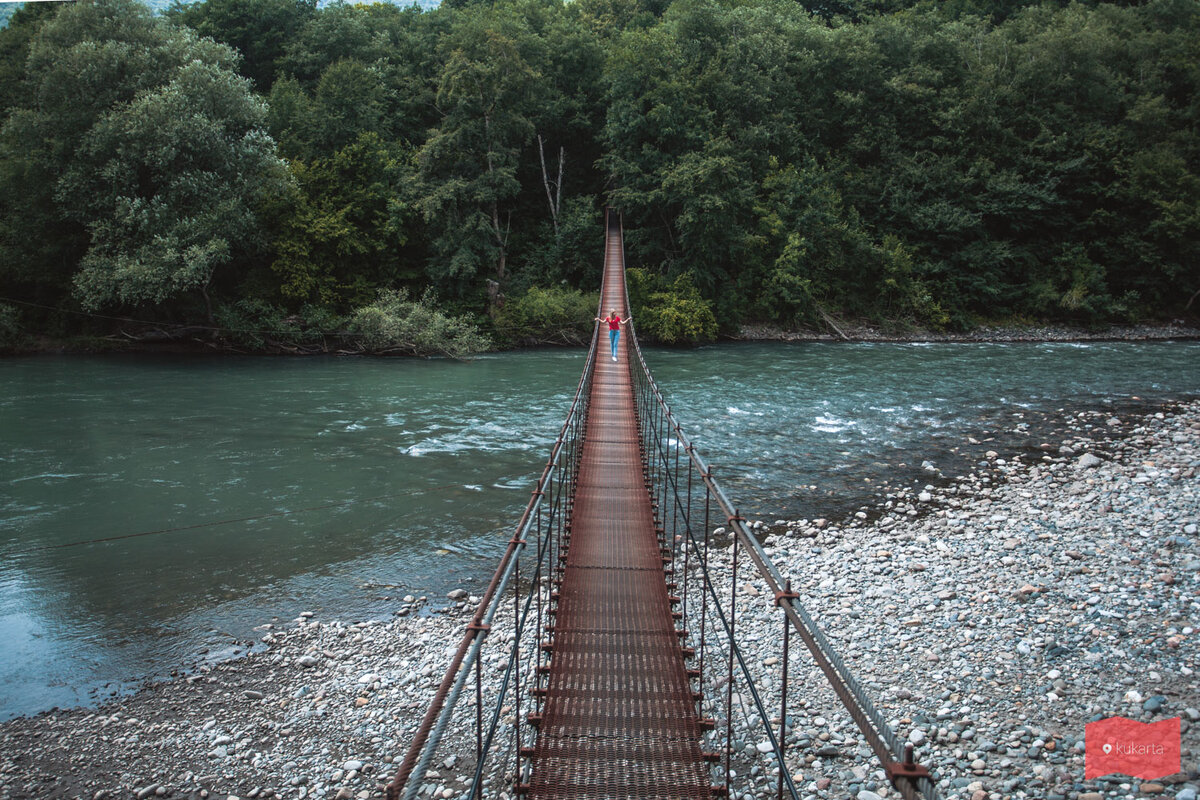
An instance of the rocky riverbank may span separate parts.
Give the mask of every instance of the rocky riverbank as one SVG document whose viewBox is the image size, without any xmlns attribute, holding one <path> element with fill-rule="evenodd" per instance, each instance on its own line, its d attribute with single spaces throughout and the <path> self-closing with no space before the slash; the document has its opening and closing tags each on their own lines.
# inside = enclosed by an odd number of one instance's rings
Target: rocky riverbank
<svg viewBox="0 0 1200 800">
<path fill-rule="evenodd" d="M 1048 342 L 1189 340 L 1200 339 L 1200 328 L 1182 320 L 1165 324 L 1117 325 L 1090 328 L 1078 328 L 1043 324 L 1022 326 L 1010 325 L 982 325 L 965 332 L 951 332 L 917 329 L 887 329 L 853 323 L 817 330 L 787 330 L 769 325 L 746 325 L 741 328 L 736 339 L 752 341 L 851 341 L 876 342 Z"/>
<path fill-rule="evenodd" d="M 1086 411 L 1063 421 L 1064 439 L 1046 442 L 1037 455 L 987 452 L 969 474 L 890 492 L 878 506 L 842 520 L 760 520 L 763 542 L 896 731 L 916 745 L 917 759 L 933 768 L 943 798 L 1078 800 L 1159 796 L 1196 800 L 1200 728 L 1196 641 L 1200 618 L 1200 402 L 1136 418 Z M 262 626 L 262 652 L 154 685 L 97 709 L 77 709 L 12 720 L 0 726 L 0 798 L 368 798 L 378 793 L 426 706 L 477 599 L 456 593 L 455 598 L 407 598 L 403 615 L 388 621 L 351 622 L 302 616 L 286 626 Z M 794 658 L 789 767 L 803 798 L 895 797 L 818 672 Z M 1153 783 L 1121 777 L 1083 781 L 1083 730 L 1088 721 L 1118 714 L 1147 721 L 1182 716 L 1184 772 Z M 756 679 L 768 696 L 778 691 L 778 624 L 764 585 L 743 571 L 739 577 L 739 624 Z M 453 743 L 429 780 L 428 793 L 455 798 L 464 778 Z M 754 797 L 766 797 L 774 783 L 770 757 L 757 754 Z M 747 751 L 759 743 L 752 729 L 737 735 Z"/>
<path fill-rule="evenodd" d="M 1200 404 L 1139 417 L 1121 419 L 1104 412 L 1082 412 L 1065 421 L 1066 439 L 1044 443 L 1038 456 L 987 452 L 972 472 L 942 483 L 892 491 L 880 509 L 859 512 L 841 524 L 804 520 L 765 526 L 767 550 L 786 576 L 821 576 L 798 584 L 802 602 L 817 619 L 898 735 L 916 745 L 916 759 L 935 770 L 943 798 L 1132 798 L 1158 795 L 1193 800 L 1197 792 L 1200 707 L 1196 641 L 1200 625 Z M 794 777 L 813 796 L 868 798 L 887 795 L 882 778 L 816 670 L 808 669 L 795 685 L 816 687 L 792 720 L 798 744 L 809 744 Z M 1124 776 L 1084 781 L 1084 725 L 1116 714 L 1147 722 L 1181 716 L 1183 772 L 1158 781 L 1140 781 Z M 764 626 L 758 635 L 760 665 L 778 655 L 776 637 Z M 765 585 L 746 579 L 739 595 L 765 594 Z M 836 755 L 826 760 L 817 754 L 832 741 Z M 764 669 L 761 681 L 771 693 L 772 670 Z"/>
</svg>

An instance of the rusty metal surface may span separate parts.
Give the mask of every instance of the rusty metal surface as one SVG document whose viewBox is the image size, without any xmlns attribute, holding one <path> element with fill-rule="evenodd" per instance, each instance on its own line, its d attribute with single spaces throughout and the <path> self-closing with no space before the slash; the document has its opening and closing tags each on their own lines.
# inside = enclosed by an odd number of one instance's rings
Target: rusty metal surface
<svg viewBox="0 0 1200 800">
<path fill-rule="evenodd" d="M 602 330 L 591 394 L 591 405 L 571 523 L 572 531 L 557 603 L 550 665 L 529 782 L 530 798 L 710 798 L 710 777 L 700 747 L 701 728 L 672 611 L 650 497 L 644 482 L 629 368 L 629 333 L 621 332 L 618 363 L 609 358 L 606 331 Z M 620 232 L 609 229 L 602 307 L 625 315 Z"/>
</svg>

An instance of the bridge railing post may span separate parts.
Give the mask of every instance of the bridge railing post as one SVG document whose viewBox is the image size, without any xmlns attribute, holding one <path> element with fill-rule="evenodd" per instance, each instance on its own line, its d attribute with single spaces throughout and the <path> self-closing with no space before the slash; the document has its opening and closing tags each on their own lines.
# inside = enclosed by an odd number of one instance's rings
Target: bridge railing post
<svg viewBox="0 0 1200 800">
<path fill-rule="evenodd" d="M 739 662 L 741 672 L 720 676 L 728 683 L 727 694 L 737 674 L 742 677 L 778 764 L 779 782 L 793 798 L 798 796 L 786 761 L 787 711 L 787 679 L 791 630 L 796 632 L 881 763 L 898 793 L 906 800 L 937 800 L 939 794 L 927 770 L 919 765 L 906 765 L 898 740 L 823 633 L 801 605 L 712 476 L 712 470 L 695 451 L 675 421 L 646 365 L 635 335 L 629 340 L 637 365 L 638 402 L 648 482 L 656 496 L 659 512 L 665 514 L 662 503 L 672 502 L 672 515 L 691 502 L 680 498 L 680 481 L 662 437 L 663 426 L 675 431 L 674 448 L 686 451 L 690 465 L 703 480 L 705 495 L 703 540 L 696 536 L 685 513 L 685 545 L 697 550 L 696 589 L 688 590 L 692 570 L 685 554 L 684 573 L 676 578 L 684 583 L 686 619 L 696 616 L 694 591 L 700 591 L 700 625 L 688 624 L 690 630 L 699 632 L 699 661 L 702 686 L 711 685 L 709 677 L 713 636 L 709 636 L 709 621 L 714 632 L 725 628 L 729 649 L 725 663 Z M 754 679 L 731 632 L 736 620 L 737 574 L 734 562 L 733 593 L 728 618 L 714 589 L 710 548 L 711 512 L 714 506 L 727 515 L 734 559 L 743 547 L 768 589 L 777 595 L 777 604 L 784 614 L 786 629 L 783 675 L 780 687 L 781 714 L 777 732 L 769 719 Z M 733 713 L 727 702 L 726 714 Z M 673 521 L 672 530 L 680 530 Z M 784 791 L 777 785 L 777 795 Z M 727 778 L 730 765 L 725 766 Z"/>
<path fill-rule="evenodd" d="M 785 775 L 787 770 L 786 757 L 787 732 L 790 727 L 788 712 L 788 695 L 790 648 L 790 636 L 791 624 L 789 619 L 784 614 L 782 621 L 783 627 L 781 653 L 782 658 L 780 696 L 779 738 L 780 758 L 777 800 L 782 800 Z M 792 591 L 790 578 L 786 583 L 785 591 L 781 595 L 777 595 L 775 602 L 777 606 L 782 602 L 796 599 L 799 595 Z"/>
<path fill-rule="evenodd" d="M 733 744 L 733 708 L 734 658 L 736 638 L 737 576 L 738 568 L 739 541 L 735 537 L 733 544 L 730 590 L 730 607 L 727 631 L 728 641 L 728 668 L 726 676 L 726 725 L 725 754 L 725 776 L 726 796 L 730 797 L 731 783 L 731 763 Z"/>
<path fill-rule="evenodd" d="M 401 763 L 385 792 L 389 800 L 414 800 L 421 791 L 426 773 L 440 747 L 442 738 L 469 678 L 475 680 L 475 767 L 468 796 L 482 798 L 487 792 L 485 764 L 495 755 L 494 763 L 514 766 L 512 782 L 520 790 L 526 766 L 522 751 L 531 728 L 520 712 L 522 690 L 535 685 L 535 679 L 543 660 L 540 638 L 543 625 L 552 611 L 542 594 L 548 576 L 552 576 L 570 528 L 569 516 L 571 503 L 563 494 L 572 490 L 577 481 L 599 335 L 597 327 L 572 404 L 535 489 L 497 569 L 484 592 Z M 487 696 L 482 691 L 483 649 L 489 643 L 508 655 L 498 691 Z M 512 589 L 512 639 L 489 636 L 494 621 L 507 615 L 501 611 Z M 503 790 L 506 768 L 493 770 L 499 785 L 492 785 L 497 794 Z M 506 715 L 509 701 L 518 711 L 509 725 Z M 521 560 L 526 560 L 527 585 L 521 584 Z"/>
</svg>

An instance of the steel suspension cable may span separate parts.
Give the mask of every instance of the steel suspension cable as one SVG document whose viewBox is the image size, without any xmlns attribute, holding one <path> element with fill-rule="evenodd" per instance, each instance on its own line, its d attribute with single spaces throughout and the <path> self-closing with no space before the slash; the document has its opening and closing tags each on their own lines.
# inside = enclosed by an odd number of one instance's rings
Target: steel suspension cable
<svg viewBox="0 0 1200 800">
<path fill-rule="evenodd" d="M 912 763 L 912 748 L 903 746 L 886 723 L 858 681 L 816 623 L 796 598 L 788 596 L 787 583 L 739 515 L 721 487 L 713 480 L 711 470 L 680 430 L 677 444 L 684 444 L 694 467 L 703 478 L 706 488 L 727 517 L 735 543 L 743 545 L 760 575 L 778 600 L 779 605 L 805 643 L 810 653 L 888 774 L 889 779 L 905 800 L 938 800 L 939 796 L 931 776 L 925 768 Z M 655 401 L 649 410 L 655 420 L 660 413 L 674 424 L 674 419 L 646 364 L 632 323 L 630 340 L 642 381 Z M 724 616 L 714 596 L 715 611 Z M 768 732 L 773 740 L 775 736 L 768 725 Z"/>
<path fill-rule="evenodd" d="M 900 794 L 908 800 L 916 800 L 918 793 L 927 800 L 935 800 L 938 796 L 934 784 L 925 769 L 911 763 L 910 752 L 903 748 L 874 706 L 857 680 L 807 611 L 794 599 L 784 597 L 779 604 L 805 643 L 813 657 L 889 775 L 898 777 L 893 782 Z M 694 465 L 717 504 L 726 514 L 733 535 L 746 549 L 760 575 L 777 596 L 784 594 L 786 584 L 775 566 L 749 531 L 721 487 L 712 478 L 711 469 L 692 447 L 689 453 Z M 665 403 L 647 368 L 638 347 L 639 362 L 659 406 L 665 408 Z M 681 431 L 681 441 L 691 445 Z M 632 340 L 637 347 L 635 336 Z"/>
<path fill-rule="evenodd" d="M 532 497 L 503 556 L 451 661 L 401 764 L 387 790 L 388 800 L 397 800 L 403 790 L 405 800 L 415 797 L 456 703 L 469 668 L 479 656 L 482 643 L 498 610 L 497 601 L 503 596 L 514 573 L 529 530 L 543 498 L 538 492 L 546 483 L 569 438 L 573 423 L 586 406 L 598 339 L 598 327 L 593 335 L 593 339 L 575 396 Z"/>
</svg>

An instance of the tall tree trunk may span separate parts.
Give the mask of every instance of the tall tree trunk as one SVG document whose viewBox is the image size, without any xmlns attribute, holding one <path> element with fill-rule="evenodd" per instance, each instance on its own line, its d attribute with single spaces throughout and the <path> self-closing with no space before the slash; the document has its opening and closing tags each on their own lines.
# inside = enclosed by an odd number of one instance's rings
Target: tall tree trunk
<svg viewBox="0 0 1200 800">
<path fill-rule="evenodd" d="M 495 236 L 499 252 L 497 264 L 497 280 L 502 283 L 505 277 L 506 259 L 506 245 L 507 233 L 505 229 L 501 227 L 499 220 L 499 215 L 498 204 L 494 200 L 491 204 L 491 216 L 494 236 Z"/>
<path fill-rule="evenodd" d="M 544 152 L 544 143 L 540 133 L 537 137 L 539 148 L 539 152 L 544 188 L 546 193 L 555 234 L 557 239 L 559 232 L 558 218 L 561 206 L 562 173 L 565 153 L 564 148 L 560 147 L 559 154 L 557 181 L 552 183 L 547 170 Z"/>
<path fill-rule="evenodd" d="M 212 302 L 208 290 L 208 281 L 200 285 L 200 290 L 205 303 L 208 324 L 214 328 L 216 327 L 214 312 Z M 215 330 L 211 332 L 215 337 Z"/>
<path fill-rule="evenodd" d="M 497 283 L 502 285 L 505 277 L 506 259 L 506 232 L 500 227 L 498 202 L 494 199 L 490 203 L 490 213 L 493 230 L 499 251 L 497 266 Z M 490 178 L 494 175 L 495 171 L 491 147 L 491 119 L 489 114 L 485 113 L 484 117 L 487 171 Z"/>
<path fill-rule="evenodd" d="M 492 319 L 496 319 L 503 304 L 503 296 L 500 290 L 500 284 L 494 280 L 488 279 L 486 285 L 489 302 L 488 314 Z"/>
</svg>

